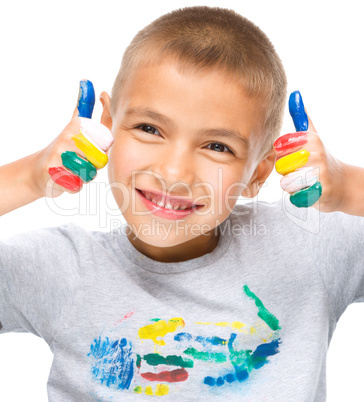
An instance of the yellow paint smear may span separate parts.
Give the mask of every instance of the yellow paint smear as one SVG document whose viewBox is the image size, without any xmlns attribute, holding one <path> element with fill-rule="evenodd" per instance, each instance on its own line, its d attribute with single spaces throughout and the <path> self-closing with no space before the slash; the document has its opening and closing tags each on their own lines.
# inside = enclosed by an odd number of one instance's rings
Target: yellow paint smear
<svg viewBox="0 0 364 402">
<path fill-rule="evenodd" d="M 156 396 L 160 396 L 167 395 L 169 391 L 169 386 L 166 384 L 164 384 L 160 383 L 162 384 L 157 384 L 155 394 Z"/>
<path fill-rule="evenodd" d="M 163 338 L 167 333 L 176 332 L 177 328 L 186 326 L 182 318 L 172 318 L 167 322 L 163 320 L 160 320 L 152 324 L 142 327 L 138 330 L 138 334 L 141 339 L 151 339 L 156 344 L 162 346 L 166 344 L 164 340 L 156 338 Z"/>
<path fill-rule="evenodd" d="M 231 328 L 239 330 L 241 332 L 242 332 L 241 329 L 242 328 L 246 326 L 247 325 L 243 323 L 238 321 L 237 321 L 230 322 L 218 322 L 214 323 L 210 322 L 195 322 L 195 324 L 200 325 L 213 325 L 223 327 L 231 327 Z"/>
</svg>

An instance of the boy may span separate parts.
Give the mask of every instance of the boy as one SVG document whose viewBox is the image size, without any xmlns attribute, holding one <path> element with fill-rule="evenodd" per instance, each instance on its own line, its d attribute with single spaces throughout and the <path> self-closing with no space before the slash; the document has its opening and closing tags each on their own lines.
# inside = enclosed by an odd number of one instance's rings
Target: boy
<svg viewBox="0 0 364 402">
<path fill-rule="evenodd" d="M 339 162 L 326 151 L 311 122 L 305 132 L 288 137 L 299 141 L 297 146 L 272 148 L 280 130 L 286 91 L 286 78 L 280 61 L 267 37 L 254 25 L 230 10 L 202 7 L 181 9 L 161 17 L 138 34 L 127 49 L 111 98 L 104 92 L 101 96 L 103 108 L 102 122 L 112 133 L 78 116 L 82 105 L 90 103 L 89 94 L 83 89 L 72 121 L 54 142 L 40 152 L 1 168 L 1 210 L 3 214 L 45 195 L 56 196 L 65 191 L 79 191 L 84 181 L 88 181 L 87 167 L 79 168 L 80 182 L 68 162 L 81 163 L 77 158 L 90 159 L 97 165 L 110 144 L 108 169 L 115 199 L 128 225 L 127 234 L 88 233 L 71 224 L 19 236 L 0 244 L 0 333 L 15 331 L 32 332 L 46 340 L 55 356 L 47 386 L 50 401 L 147 400 L 153 395 L 168 400 L 192 401 L 197 400 L 325 400 L 325 362 L 328 345 L 339 317 L 350 303 L 363 300 L 362 249 L 363 218 L 342 214 L 362 215 L 363 170 Z M 309 152 L 308 160 L 301 166 L 318 168 L 322 194 L 315 207 L 334 214 L 320 214 L 320 232 L 314 236 L 311 229 L 315 222 L 307 220 L 304 229 L 290 220 L 280 204 L 259 204 L 257 208 L 235 205 L 239 195 L 254 197 L 272 170 L 276 161 L 303 151 Z M 284 187 L 294 193 L 305 186 L 299 165 L 292 171 L 284 169 Z M 253 221 L 259 230 L 247 236 L 243 229 Z M 303 219 L 305 211 L 291 207 L 290 211 Z M 299 95 L 295 111 L 303 107 Z"/>
</svg>

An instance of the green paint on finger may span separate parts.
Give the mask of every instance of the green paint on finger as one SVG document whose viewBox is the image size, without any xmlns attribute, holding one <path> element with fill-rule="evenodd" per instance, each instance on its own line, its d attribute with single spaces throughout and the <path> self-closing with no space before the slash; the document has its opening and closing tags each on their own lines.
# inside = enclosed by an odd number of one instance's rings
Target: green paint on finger
<svg viewBox="0 0 364 402">
<path fill-rule="evenodd" d="M 294 205 L 299 208 L 306 208 L 311 206 L 318 201 L 322 193 L 322 186 L 320 182 L 316 182 L 315 184 L 310 187 L 301 190 L 296 192 L 290 196 L 290 202 Z"/>
<path fill-rule="evenodd" d="M 94 179 L 97 173 L 96 169 L 91 163 L 80 157 L 74 152 L 68 151 L 61 154 L 63 166 L 70 170 L 73 173 L 81 178 L 86 183 Z"/>
</svg>

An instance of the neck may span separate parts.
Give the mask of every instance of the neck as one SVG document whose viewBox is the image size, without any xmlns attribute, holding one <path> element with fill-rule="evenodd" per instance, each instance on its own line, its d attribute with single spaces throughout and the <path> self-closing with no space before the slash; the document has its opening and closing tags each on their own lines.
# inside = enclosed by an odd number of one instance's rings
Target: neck
<svg viewBox="0 0 364 402">
<path fill-rule="evenodd" d="M 169 247 L 158 247 L 147 244 L 138 238 L 132 233 L 128 235 L 128 239 L 137 250 L 146 256 L 154 260 L 162 262 L 179 262 L 197 258 L 214 250 L 218 243 L 220 231 L 213 229 L 213 230 L 184 243 Z"/>
</svg>

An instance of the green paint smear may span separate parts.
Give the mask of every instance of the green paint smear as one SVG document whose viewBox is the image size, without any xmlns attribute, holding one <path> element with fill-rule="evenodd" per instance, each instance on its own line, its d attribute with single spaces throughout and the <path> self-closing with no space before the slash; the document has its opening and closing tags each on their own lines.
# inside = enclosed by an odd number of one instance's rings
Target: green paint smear
<svg viewBox="0 0 364 402">
<path fill-rule="evenodd" d="M 320 182 L 316 182 L 313 186 L 300 190 L 290 195 L 290 202 L 297 207 L 300 208 L 304 207 L 305 208 L 312 206 L 315 202 L 317 202 L 320 197 L 322 193 L 322 187 Z"/>
<path fill-rule="evenodd" d="M 182 353 L 184 353 L 191 356 L 196 359 L 204 361 L 213 361 L 217 363 L 222 363 L 227 361 L 226 356 L 222 353 L 217 353 L 201 352 L 197 350 L 194 348 L 188 348 Z"/>
<path fill-rule="evenodd" d="M 193 360 L 187 359 L 183 359 L 181 356 L 169 355 L 165 357 L 158 354 L 152 353 L 150 354 L 144 355 L 143 359 L 150 365 L 155 366 L 159 365 L 160 364 L 170 365 L 183 367 L 192 368 L 194 364 Z"/>
<path fill-rule="evenodd" d="M 250 359 L 252 351 L 250 350 L 240 350 L 236 351 L 230 351 L 230 355 L 229 357 L 231 362 L 233 366 L 239 366 L 244 365 L 244 368 L 248 368 L 248 362 Z M 251 371 L 250 367 L 248 371 Z"/>
<path fill-rule="evenodd" d="M 134 388 L 134 392 L 138 393 L 142 393 L 142 387 L 141 386 L 137 386 Z"/>
<path fill-rule="evenodd" d="M 246 285 L 244 285 L 243 289 L 247 296 L 255 301 L 256 306 L 257 306 L 259 311 L 257 315 L 273 330 L 275 331 L 282 328 L 279 326 L 279 322 L 277 318 L 265 308 L 262 302 L 254 293 L 250 291 L 249 287 Z"/>
<path fill-rule="evenodd" d="M 137 354 L 136 366 L 139 368 L 141 367 L 141 356 Z"/>
<path fill-rule="evenodd" d="M 160 318 L 154 318 L 149 320 L 152 321 L 157 322 L 161 320 Z"/>
<path fill-rule="evenodd" d="M 252 350 L 239 350 L 235 351 L 230 351 L 229 359 L 231 363 L 236 370 L 246 370 L 249 372 L 264 365 L 267 361 L 267 357 L 263 356 L 256 355 L 252 355 Z"/>
<path fill-rule="evenodd" d="M 68 151 L 61 153 L 61 157 L 63 165 L 73 173 L 81 178 L 86 183 L 90 181 L 96 177 L 97 171 L 95 167 L 88 161 L 80 157 L 74 152 Z"/>
</svg>

